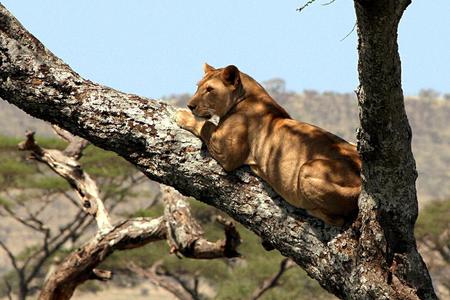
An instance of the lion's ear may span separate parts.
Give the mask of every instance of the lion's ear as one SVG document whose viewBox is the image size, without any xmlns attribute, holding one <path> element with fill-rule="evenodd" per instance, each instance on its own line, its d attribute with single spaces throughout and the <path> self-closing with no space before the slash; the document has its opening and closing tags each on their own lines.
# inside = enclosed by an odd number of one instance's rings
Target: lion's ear
<svg viewBox="0 0 450 300">
<path fill-rule="evenodd" d="M 215 68 L 206 63 L 205 63 L 203 67 L 204 72 L 205 74 L 212 71 L 216 70 Z"/>
<path fill-rule="evenodd" d="M 236 87 L 240 84 L 240 72 L 237 67 L 233 65 L 229 65 L 223 69 L 222 74 L 221 76 L 223 81 L 227 84 L 232 85 Z"/>
</svg>

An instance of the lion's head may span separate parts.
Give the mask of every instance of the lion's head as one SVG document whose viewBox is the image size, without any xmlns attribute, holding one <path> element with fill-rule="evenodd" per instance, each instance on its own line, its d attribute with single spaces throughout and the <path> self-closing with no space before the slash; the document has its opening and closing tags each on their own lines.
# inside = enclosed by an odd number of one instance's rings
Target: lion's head
<svg viewBox="0 0 450 300">
<path fill-rule="evenodd" d="M 224 68 L 217 69 L 205 63 L 204 68 L 204 76 L 197 85 L 198 87 L 196 92 L 187 105 L 194 115 L 204 118 L 209 118 L 215 115 L 222 117 L 230 110 L 239 99 L 243 93 L 240 72 L 236 66 L 230 65 Z"/>
</svg>

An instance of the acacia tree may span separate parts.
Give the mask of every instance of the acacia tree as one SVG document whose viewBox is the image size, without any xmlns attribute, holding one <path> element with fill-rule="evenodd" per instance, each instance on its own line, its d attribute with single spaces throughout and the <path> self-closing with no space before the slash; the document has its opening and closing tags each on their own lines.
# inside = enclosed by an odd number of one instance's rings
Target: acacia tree
<svg viewBox="0 0 450 300">
<path fill-rule="evenodd" d="M 0 247 L 7 255 L 11 263 L 17 282 L 17 299 L 25 299 L 34 289 L 38 288 L 37 281 L 51 258 L 58 258 L 58 252 L 62 251 L 69 240 L 73 244 L 87 231 L 93 219 L 89 218 L 87 214 L 89 210 L 78 204 L 75 198 L 66 190 L 69 185 L 75 186 L 78 193 L 88 194 L 93 198 L 100 198 L 100 193 L 95 182 L 78 164 L 83 151 L 88 145 L 87 141 L 73 136 L 61 129 L 54 127 L 55 132 L 69 143 L 63 152 L 55 149 L 47 150 L 37 145 L 34 140 L 34 132 L 28 132 L 26 140 L 19 145 L 19 149 L 23 151 L 31 151 L 27 159 L 32 159 L 47 165 L 57 174 L 66 179 L 69 184 L 66 186 L 55 181 L 49 181 L 54 186 L 54 190 L 48 190 L 40 197 L 34 197 L 39 199 L 37 207 L 30 207 L 30 201 L 21 201 L 22 194 L 10 193 L 8 187 L 3 191 L 5 195 L 4 202 L 0 204 L 0 216 L 11 218 L 33 232 L 35 236 L 40 236 L 40 241 L 22 253 L 14 253 L 0 238 Z M 77 208 L 77 212 L 72 215 L 67 222 L 62 222 L 57 230 L 52 230 L 48 224 L 47 208 L 54 202 L 64 200 Z M 145 178 L 123 170 L 124 177 L 118 179 L 119 186 L 124 190 L 115 194 L 103 193 L 102 200 L 109 200 L 107 209 L 111 212 L 123 199 L 123 195 L 131 192 L 133 186 Z M 89 193 L 80 188 L 79 181 Z M 5 284 L 11 287 L 6 277 Z M 22 184 L 25 176 L 21 174 Z M 97 202 L 103 206 L 103 201 Z"/>
<path fill-rule="evenodd" d="M 151 179 L 174 187 L 184 194 L 194 197 L 225 212 L 261 237 L 264 245 L 277 249 L 284 255 L 291 258 L 326 289 L 340 298 L 379 299 L 436 299 L 426 266 L 416 248 L 413 229 L 417 214 L 417 203 L 415 187 L 416 171 L 411 149 L 411 132 L 404 109 L 399 56 L 397 46 L 397 27 L 403 12 L 409 4 L 410 0 L 355 0 L 359 40 L 358 44 L 360 84 L 358 91 L 361 125 L 358 136 L 358 146 L 363 162 L 362 172 L 363 188 L 359 203 L 359 216 L 351 226 L 343 228 L 331 227 L 305 214 L 303 210 L 293 208 L 277 196 L 270 188 L 244 168 L 227 174 L 202 148 L 199 140 L 177 127 L 174 121 L 176 109 L 165 103 L 117 91 L 82 78 L 48 50 L 22 26 L 4 7 L 0 6 L 0 97 L 38 118 L 44 119 L 80 136 L 105 149 L 114 151 L 135 165 Z M 76 259 L 71 255 L 59 268 L 65 268 Z M 87 273 L 97 265 L 85 265 Z"/>
</svg>

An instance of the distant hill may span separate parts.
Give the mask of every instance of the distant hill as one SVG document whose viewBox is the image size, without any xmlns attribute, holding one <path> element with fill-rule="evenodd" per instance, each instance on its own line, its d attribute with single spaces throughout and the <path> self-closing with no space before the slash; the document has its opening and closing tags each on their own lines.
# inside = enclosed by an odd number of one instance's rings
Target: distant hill
<svg viewBox="0 0 450 300">
<path fill-rule="evenodd" d="M 26 130 L 32 130 L 36 131 L 38 135 L 52 136 L 53 132 L 49 123 L 43 121 L 32 117 L 16 107 L 12 105 L 0 98 L 0 135 L 13 136 L 23 136 Z"/>
<path fill-rule="evenodd" d="M 438 97 L 436 93 L 423 93 L 419 96 L 406 97 L 405 103 L 408 116 L 413 132 L 413 149 L 416 160 L 419 177 L 417 185 L 419 199 L 421 203 L 434 199 L 450 198 L 450 99 Z M 320 126 L 350 141 L 355 142 L 355 133 L 358 126 L 358 116 L 357 99 L 353 93 L 342 94 L 331 92 L 319 93 L 315 91 L 307 90 L 302 93 L 285 92 L 283 79 L 275 79 L 264 83 L 266 87 L 282 106 L 286 108 L 293 118 Z M 37 131 L 39 135 L 52 135 L 51 127 L 46 123 L 31 117 L 23 112 L 0 99 L 0 135 L 21 136 L 26 129 L 32 129 Z M 169 96 L 162 100 L 184 107 L 190 96 L 188 94 Z"/>
</svg>

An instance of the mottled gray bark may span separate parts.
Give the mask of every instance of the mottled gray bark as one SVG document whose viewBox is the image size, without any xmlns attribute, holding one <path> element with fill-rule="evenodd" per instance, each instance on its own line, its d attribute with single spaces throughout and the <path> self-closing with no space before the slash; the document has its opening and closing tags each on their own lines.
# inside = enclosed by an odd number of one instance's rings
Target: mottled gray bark
<svg viewBox="0 0 450 300">
<path fill-rule="evenodd" d="M 397 33 L 400 20 L 411 0 L 383 0 L 377 1 L 355 0 L 355 8 L 357 17 L 359 62 L 358 66 L 360 85 L 357 91 L 361 126 L 358 132 L 358 147 L 362 160 L 362 179 L 363 187 L 360 199 L 360 207 L 363 217 L 363 224 L 361 232 L 361 239 L 373 240 L 377 235 L 381 238 L 377 247 L 368 246 L 374 250 L 371 256 L 385 258 L 386 269 L 388 267 L 387 280 L 393 283 L 392 275 L 402 282 L 414 288 L 414 293 L 419 297 L 425 299 L 436 298 L 426 266 L 417 250 L 414 235 L 414 225 L 417 219 L 418 207 L 415 184 L 417 173 L 414 159 L 411 148 L 411 132 L 404 106 L 404 99 L 401 84 L 401 65 L 397 42 Z M 368 248 L 363 243 L 361 249 Z M 374 258 L 366 257 L 369 261 Z"/>
<path fill-rule="evenodd" d="M 69 144 L 64 151 L 42 148 L 34 141 L 34 132 L 27 132 L 25 141 L 19 143 L 19 150 L 31 152 L 29 157 L 48 165 L 51 170 L 66 180 L 77 193 L 81 201 L 80 206 L 96 219 L 98 228 L 96 236 L 79 250 L 73 252 L 66 257 L 61 265 L 48 274 L 39 296 L 39 300 L 49 300 L 54 299 L 61 300 L 70 299 L 77 286 L 90 279 L 109 280 L 112 276 L 112 272 L 95 268 L 115 251 L 139 247 L 156 240 L 166 239 L 170 246 L 171 252 L 187 257 L 201 259 L 228 258 L 240 256 L 237 249 L 241 242 L 240 236 L 233 223 L 222 218 L 217 218 L 224 226 L 226 238 L 212 242 L 203 237 L 204 231 L 192 216 L 189 205 L 183 197 L 173 189 L 166 186 L 162 187 L 163 201 L 165 206 L 164 217 L 153 220 L 147 219 L 138 219 L 125 221 L 114 227 L 110 223 L 108 213 L 99 194 L 97 185 L 81 167 L 77 158 L 81 157 L 83 149 L 88 145 L 87 141 L 73 135 L 66 131 L 54 126 L 55 131 L 63 138 L 67 140 Z M 0 240 L 0 245 L 10 257 L 12 263 L 20 278 L 18 294 L 19 299 L 25 299 L 29 291 L 28 283 L 36 274 L 46 259 L 41 260 L 28 279 L 24 278 L 23 268 L 18 268 L 16 258 Z M 46 232 L 44 248 L 47 258 L 57 250 L 48 239 L 48 232 Z M 83 221 L 86 217 L 74 219 Z M 169 284 L 167 288 L 173 287 Z"/>
<path fill-rule="evenodd" d="M 95 217 L 99 233 L 100 234 L 106 233 L 112 229 L 108 213 L 99 194 L 99 190 L 96 182 L 81 168 L 77 158 L 81 157 L 83 149 L 88 145 L 87 141 L 78 137 L 72 135 L 54 125 L 55 131 L 70 143 L 63 152 L 55 149 L 48 149 L 42 148 L 34 141 L 34 132 L 27 132 L 25 141 L 19 144 L 19 149 L 23 151 L 30 151 L 30 157 L 39 161 L 45 164 L 57 174 L 66 180 L 75 190 L 79 198 L 81 203 L 80 207 L 87 213 Z"/>
<path fill-rule="evenodd" d="M 161 240 L 165 238 L 166 230 L 165 222 L 163 216 L 156 219 L 142 218 L 132 219 L 120 224 L 107 234 L 91 241 L 80 249 L 67 256 L 55 272 L 51 274 L 44 284 L 38 298 L 40 300 L 66 300 L 71 298 L 77 286 L 90 279 L 105 279 L 95 268 L 106 258 L 115 251 L 135 248 L 151 242 Z"/>
<path fill-rule="evenodd" d="M 214 242 L 209 241 L 203 237 L 203 230 L 190 213 L 190 207 L 186 199 L 170 187 L 163 187 L 163 198 L 165 206 L 164 215 L 156 219 L 144 218 L 139 218 L 123 221 L 104 234 L 99 234 L 78 250 L 69 254 L 53 273 L 48 276 L 40 292 L 39 300 L 67 300 L 71 298 L 77 286 L 90 279 L 107 280 L 112 277 L 112 272 L 95 268 L 116 250 L 126 250 L 142 246 L 151 242 L 166 239 L 173 253 L 178 253 L 182 256 L 197 259 L 231 258 L 239 256 L 237 249 L 241 241 L 235 226 L 232 222 L 222 220 L 225 232 L 225 238 Z"/>
<path fill-rule="evenodd" d="M 362 197 L 362 222 L 355 222 L 352 227 L 340 229 L 331 227 L 290 206 L 276 195 L 267 185 L 244 169 L 227 174 L 202 148 L 200 140 L 176 126 L 173 120 L 176 109 L 165 103 L 117 91 L 83 79 L 49 51 L 29 33 L 1 5 L 0 15 L 0 97 L 14 104 L 33 116 L 49 121 L 106 149 L 116 152 L 135 165 L 151 179 L 173 186 L 186 195 L 192 196 L 225 212 L 261 237 L 265 244 L 274 247 L 284 255 L 291 258 L 326 289 L 341 298 L 378 299 L 415 299 L 420 296 L 415 287 L 393 272 L 392 280 L 388 280 L 389 268 L 382 248 L 385 243 L 383 232 L 377 220 L 372 217 L 377 211 L 368 197 Z M 406 261 L 412 267 L 415 261 Z M 417 266 L 427 272 L 424 265 Z"/>
</svg>

